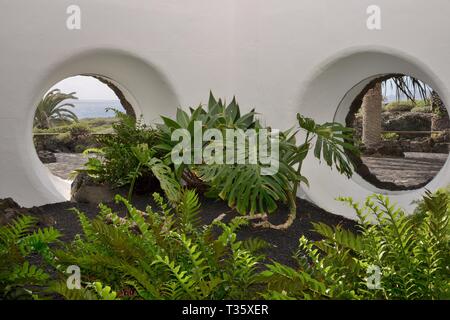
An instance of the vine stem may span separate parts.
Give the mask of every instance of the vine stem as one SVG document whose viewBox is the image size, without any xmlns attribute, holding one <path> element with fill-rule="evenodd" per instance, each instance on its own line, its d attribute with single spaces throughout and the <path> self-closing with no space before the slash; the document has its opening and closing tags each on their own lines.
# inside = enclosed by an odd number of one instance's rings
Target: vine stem
<svg viewBox="0 0 450 320">
<path fill-rule="evenodd" d="M 289 211 L 287 220 L 283 224 L 275 225 L 269 222 L 267 215 L 262 221 L 258 223 L 254 223 L 253 226 L 256 227 L 266 228 L 278 230 L 286 230 L 292 225 L 296 218 L 297 214 L 296 196 L 298 188 L 299 182 L 295 181 L 292 192 L 288 192 L 288 197 Z M 304 144 L 302 145 L 308 145 L 308 151 L 309 149 L 309 145 L 313 137 L 310 138 L 310 132 L 307 132 Z M 296 173 L 300 176 L 301 171 L 303 162 L 303 159 L 299 164 Z"/>
<path fill-rule="evenodd" d="M 282 224 L 276 225 L 275 225 L 271 223 L 267 220 L 267 216 L 266 214 L 266 219 L 258 223 L 254 223 L 253 226 L 256 227 L 266 228 L 270 229 L 281 230 L 286 230 L 292 225 L 296 218 L 297 212 L 297 208 L 295 198 L 292 194 L 289 194 L 288 198 L 289 206 L 289 211 L 287 220 Z"/>
<path fill-rule="evenodd" d="M 142 165 L 142 163 L 140 161 L 139 163 L 133 176 L 133 177 L 128 194 L 128 201 L 131 202 L 132 198 L 132 194 L 134 189 L 135 183 L 141 167 Z"/>
</svg>

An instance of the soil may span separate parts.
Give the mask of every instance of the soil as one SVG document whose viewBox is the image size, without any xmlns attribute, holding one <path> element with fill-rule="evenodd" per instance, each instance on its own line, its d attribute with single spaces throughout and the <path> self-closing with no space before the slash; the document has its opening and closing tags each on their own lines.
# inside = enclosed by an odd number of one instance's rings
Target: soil
<svg viewBox="0 0 450 320">
<path fill-rule="evenodd" d="M 297 218 L 293 224 L 288 230 L 284 231 L 254 228 L 250 226 L 242 228 L 238 233 L 238 237 L 242 240 L 251 237 L 256 237 L 266 241 L 272 246 L 264 251 L 268 260 L 272 259 L 291 266 L 295 265 L 295 261 L 292 257 L 297 250 L 299 238 L 303 235 L 312 240 L 319 240 L 320 236 L 316 233 L 312 231 L 312 222 L 321 222 L 335 226 L 339 224 L 345 228 L 350 229 L 356 232 L 357 228 L 356 222 L 334 214 L 325 211 L 305 200 L 297 198 Z M 97 205 L 69 202 L 63 202 L 63 203 L 51 204 L 33 208 L 29 213 L 39 217 L 41 221 L 52 221 L 53 226 L 63 233 L 61 240 L 67 242 L 72 240 L 76 234 L 81 233 L 81 228 L 75 213 L 71 209 L 75 208 L 83 212 L 91 219 L 95 218 L 99 210 Z M 227 213 L 223 221 L 227 222 L 238 214 L 229 208 L 225 202 L 218 200 L 202 198 L 201 217 L 202 223 L 208 224 L 223 213 Z M 156 208 L 150 196 L 140 195 L 135 195 L 133 199 L 133 204 L 139 209 L 144 211 L 148 204 Z M 284 222 L 287 216 L 287 208 L 282 206 L 278 210 L 270 216 L 269 220 L 274 223 L 279 223 Z M 106 205 L 108 205 L 121 216 L 126 214 L 125 206 L 112 203 Z"/>
</svg>

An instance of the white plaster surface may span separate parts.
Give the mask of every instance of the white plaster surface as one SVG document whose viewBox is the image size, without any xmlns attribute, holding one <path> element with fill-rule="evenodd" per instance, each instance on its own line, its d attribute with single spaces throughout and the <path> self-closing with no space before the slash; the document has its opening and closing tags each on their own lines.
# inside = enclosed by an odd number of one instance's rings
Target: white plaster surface
<svg viewBox="0 0 450 320">
<path fill-rule="evenodd" d="M 0 0 L 0 198 L 10 196 L 26 206 L 63 201 L 67 190 L 39 161 L 32 145 L 32 122 L 35 106 L 48 88 L 64 78 L 79 74 L 97 74 L 114 80 L 149 123 L 161 114 L 172 114 L 177 106 L 187 107 L 206 101 L 210 89 L 218 96 L 230 99 L 235 93 L 242 108 L 254 108 L 263 114 L 267 124 L 282 129 L 293 126 L 297 111 L 321 121 L 343 120 L 350 101 L 356 94 L 355 86 L 378 74 L 400 72 L 418 77 L 434 87 L 449 106 L 450 64 L 449 20 L 450 4 L 449 0 L 376 0 L 303 0 L 126 0 Z M 304 171 L 312 186 L 301 191 L 305 196 L 328 211 L 353 217 L 352 210 L 338 204 L 333 198 L 343 195 L 360 199 L 377 190 L 358 177 L 349 180 L 309 159 Z M 372 4 L 380 5 L 382 15 L 382 31 L 369 31 L 366 27 L 366 8 Z M 79 5 L 82 12 L 82 30 L 69 31 L 66 27 L 66 8 L 73 3 Z M 440 174 L 426 187 L 431 190 L 450 183 L 450 164 L 448 160 Z M 394 200 L 406 207 L 425 190 L 393 193 Z"/>
</svg>

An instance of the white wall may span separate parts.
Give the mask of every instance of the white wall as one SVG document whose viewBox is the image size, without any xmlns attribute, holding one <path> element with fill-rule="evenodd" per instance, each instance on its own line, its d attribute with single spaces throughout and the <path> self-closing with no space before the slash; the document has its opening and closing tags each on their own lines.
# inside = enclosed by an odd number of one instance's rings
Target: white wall
<svg viewBox="0 0 450 320">
<path fill-rule="evenodd" d="M 217 95 L 230 98 L 235 94 L 243 108 L 255 108 L 265 116 L 267 123 L 281 129 L 294 125 L 296 112 L 301 112 L 321 120 L 333 120 L 340 102 L 355 84 L 374 74 L 397 71 L 416 75 L 436 87 L 446 103 L 450 105 L 449 23 L 450 2 L 446 0 L 413 1 L 409 0 L 340 0 L 220 0 L 77 0 L 0 0 L 0 197 L 12 196 L 24 205 L 37 205 L 65 200 L 59 184 L 39 161 L 33 149 L 31 130 L 34 107 L 48 88 L 65 77 L 83 73 L 94 73 L 109 77 L 118 82 L 149 121 L 164 113 L 169 114 L 178 106 L 190 106 L 206 101 L 210 88 Z M 374 189 L 356 181 L 347 181 L 312 161 L 305 168 L 312 188 L 304 190 L 307 196 L 325 209 L 350 216 L 352 211 L 338 206 L 333 199 L 338 195 L 349 195 L 359 199 Z M 382 31 L 369 31 L 366 27 L 366 7 L 371 4 L 380 5 L 382 12 Z M 80 5 L 82 12 L 82 30 L 70 31 L 66 28 L 66 8 L 72 4 Z M 439 175 L 428 187 L 432 189 L 450 182 L 448 162 Z M 395 199 L 405 206 L 423 190 L 395 195 Z"/>
</svg>

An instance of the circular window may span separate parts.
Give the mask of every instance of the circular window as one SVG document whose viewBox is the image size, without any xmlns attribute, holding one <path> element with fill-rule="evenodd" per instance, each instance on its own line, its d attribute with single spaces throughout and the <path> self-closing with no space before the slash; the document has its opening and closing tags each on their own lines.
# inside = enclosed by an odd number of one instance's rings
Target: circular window
<svg viewBox="0 0 450 320">
<path fill-rule="evenodd" d="M 117 112 L 124 113 L 136 118 L 134 109 L 123 93 L 113 81 L 105 77 L 94 75 L 80 75 L 67 78 L 59 82 L 49 89 L 39 102 L 34 115 L 33 128 L 33 140 L 36 151 L 40 160 L 50 171 L 53 175 L 67 181 L 71 181 L 77 169 L 83 168 L 86 161 L 86 157 L 83 152 L 88 149 L 100 147 L 98 140 L 101 136 L 112 133 L 112 126 L 118 121 Z"/>
<path fill-rule="evenodd" d="M 438 173 L 444 165 L 448 157 L 450 142 L 450 119 L 446 108 L 439 95 L 431 86 L 416 78 L 402 74 L 385 74 L 372 77 L 364 86 L 357 89 L 359 91 L 351 104 L 350 109 L 345 119 L 347 126 L 355 129 L 355 142 L 361 149 L 361 157 L 353 157 L 357 167 L 356 171 L 363 179 L 378 188 L 390 191 L 419 189 L 428 184 Z"/>
</svg>

